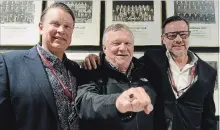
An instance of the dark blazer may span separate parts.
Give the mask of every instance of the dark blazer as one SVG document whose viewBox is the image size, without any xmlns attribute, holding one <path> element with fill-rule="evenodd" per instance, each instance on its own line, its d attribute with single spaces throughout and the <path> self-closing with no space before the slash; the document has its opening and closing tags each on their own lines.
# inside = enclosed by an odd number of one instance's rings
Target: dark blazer
<svg viewBox="0 0 220 130">
<path fill-rule="evenodd" d="M 158 96 L 160 96 L 164 103 L 164 107 L 166 122 L 168 126 L 174 130 L 216 130 L 215 110 L 215 106 L 213 98 L 214 87 L 217 73 L 215 69 L 199 58 L 197 64 L 196 71 L 198 75 L 198 80 L 194 83 L 192 87 L 187 90 L 182 96 L 176 99 L 172 90 L 168 77 L 167 70 L 169 66 L 168 60 L 165 53 L 165 50 L 159 50 L 147 50 L 144 55 L 141 59 L 147 64 L 151 71 L 150 70 L 148 74 L 150 75 L 148 79 L 158 92 Z"/>
<path fill-rule="evenodd" d="M 0 130 L 54 130 L 60 130 L 61 128 L 59 122 L 55 101 L 53 94 L 52 88 L 49 81 L 46 73 L 35 46 L 31 49 L 26 51 L 15 51 L 3 54 L 0 54 Z M 78 80 L 80 71 L 78 64 L 69 60 L 66 62 L 68 68 Z"/>
</svg>

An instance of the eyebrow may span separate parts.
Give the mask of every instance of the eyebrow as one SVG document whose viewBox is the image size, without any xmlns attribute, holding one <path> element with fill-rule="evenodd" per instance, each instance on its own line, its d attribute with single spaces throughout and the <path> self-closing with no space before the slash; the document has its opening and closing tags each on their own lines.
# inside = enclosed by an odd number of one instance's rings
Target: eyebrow
<svg viewBox="0 0 220 130">
<path fill-rule="evenodd" d="M 52 20 L 48 23 L 54 23 L 55 22 L 61 24 L 61 22 L 57 20 Z M 65 22 L 64 25 L 74 26 L 75 25 L 68 22 Z"/>
<path fill-rule="evenodd" d="M 165 32 L 167 33 L 171 33 L 184 32 L 190 32 L 188 31 L 175 31 L 173 32 Z"/>
</svg>

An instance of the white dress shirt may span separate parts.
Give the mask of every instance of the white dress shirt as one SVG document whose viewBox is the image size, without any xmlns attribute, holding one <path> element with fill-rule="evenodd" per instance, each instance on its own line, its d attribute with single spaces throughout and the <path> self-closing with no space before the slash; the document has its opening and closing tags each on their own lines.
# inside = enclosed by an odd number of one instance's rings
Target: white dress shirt
<svg viewBox="0 0 220 130">
<path fill-rule="evenodd" d="M 185 65 L 181 71 L 178 66 L 174 61 L 169 52 L 170 51 L 166 51 L 166 54 L 169 62 L 170 68 L 172 74 L 172 78 L 175 84 L 176 88 L 178 92 L 178 93 L 174 90 L 172 86 L 171 86 L 173 90 L 175 97 L 178 98 L 191 87 L 188 85 L 191 85 L 196 82 L 198 77 L 196 73 L 193 80 L 192 81 L 193 76 L 191 75 L 191 71 L 194 65 L 197 63 L 198 59 L 195 54 L 190 51 L 188 51 L 188 56 L 190 57 L 191 61 L 191 62 Z"/>
</svg>

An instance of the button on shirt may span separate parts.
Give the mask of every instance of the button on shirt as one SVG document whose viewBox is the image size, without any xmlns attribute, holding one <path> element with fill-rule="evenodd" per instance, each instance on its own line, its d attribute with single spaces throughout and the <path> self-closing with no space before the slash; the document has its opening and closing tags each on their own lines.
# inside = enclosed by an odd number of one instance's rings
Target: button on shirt
<svg viewBox="0 0 220 130">
<path fill-rule="evenodd" d="M 191 71 L 193 66 L 197 63 L 198 59 L 195 54 L 190 51 L 188 51 L 188 55 L 191 59 L 191 62 L 185 65 L 182 70 L 180 70 L 177 64 L 176 64 L 171 56 L 171 55 L 167 50 L 166 53 L 169 63 L 171 72 L 172 72 L 173 79 L 176 86 L 176 88 L 179 93 L 177 95 L 177 93 L 173 88 L 174 87 L 172 87 L 174 94 L 176 98 L 179 98 L 183 93 L 187 91 L 190 87 L 188 87 L 191 83 L 191 85 L 197 81 L 198 76 L 196 75 L 194 79 L 195 80 L 191 80 L 192 78 Z M 192 83 L 190 82 L 193 81 Z"/>
</svg>

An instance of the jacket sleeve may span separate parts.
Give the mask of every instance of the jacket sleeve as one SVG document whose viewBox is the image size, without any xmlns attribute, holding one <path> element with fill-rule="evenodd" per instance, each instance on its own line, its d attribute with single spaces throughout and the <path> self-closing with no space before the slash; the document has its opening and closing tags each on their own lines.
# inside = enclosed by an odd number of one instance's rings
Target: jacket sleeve
<svg viewBox="0 0 220 130">
<path fill-rule="evenodd" d="M 10 101 L 9 90 L 9 85 L 8 80 L 7 71 L 4 59 L 3 58 L 2 54 L 0 54 L 0 130 L 10 130 L 14 129 L 11 127 L 13 127 L 12 122 L 12 109 Z"/>
<path fill-rule="evenodd" d="M 95 82 L 91 82 L 91 83 L 83 85 L 78 87 L 77 96 L 75 102 L 76 100 L 76 107 L 77 113 L 78 113 L 80 118 L 85 119 L 102 119 L 113 118 L 117 116 L 117 110 L 115 106 L 115 102 L 117 98 L 120 94 L 115 94 L 103 95 L 99 94 L 101 93 L 101 86 L 98 86 Z"/>
<path fill-rule="evenodd" d="M 217 122 L 215 118 L 215 105 L 213 97 L 214 90 L 216 77 L 216 72 L 215 74 L 212 79 L 213 80 L 209 80 L 211 81 L 211 86 L 208 86 L 213 89 L 208 93 L 204 101 L 203 108 L 202 119 L 201 130 L 216 130 L 217 128 Z"/>
<path fill-rule="evenodd" d="M 75 100 L 76 106 L 76 110 L 80 118 L 86 120 L 95 120 L 93 119 L 100 120 L 111 119 L 117 121 L 128 121 L 133 118 L 136 114 L 136 113 L 129 112 L 124 114 L 119 113 L 115 105 L 116 100 L 120 93 L 119 93 L 104 95 L 101 94 L 101 87 L 103 86 L 98 86 L 98 84 L 94 82 L 91 82 L 91 83 L 80 86 L 79 87 L 77 92 L 77 96 Z"/>
</svg>

